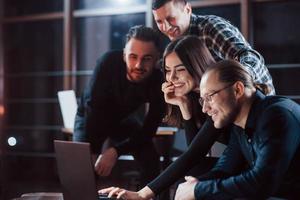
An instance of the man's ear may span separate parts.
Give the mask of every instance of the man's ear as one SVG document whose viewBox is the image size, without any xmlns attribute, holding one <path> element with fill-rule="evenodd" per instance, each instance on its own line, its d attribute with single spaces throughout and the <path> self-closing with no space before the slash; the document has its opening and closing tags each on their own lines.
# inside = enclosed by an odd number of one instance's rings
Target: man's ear
<svg viewBox="0 0 300 200">
<path fill-rule="evenodd" d="M 188 14 L 191 15 L 192 11 L 192 9 L 191 4 L 187 2 L 185 6 L 185 8 Z"/>
<path fill-rule="evenodd" d="M 241 81 L 237 81 L 234 85 L 234 91 L 237 98 L 239 98 L 244 95 L 245 91 L 245 87 L 243 83 Z"/>
<path fill-rule="evenodd" d="M 126 62 L 126 58 L 125 47 L 123 50 L 123 61 Z"/>
</svg>

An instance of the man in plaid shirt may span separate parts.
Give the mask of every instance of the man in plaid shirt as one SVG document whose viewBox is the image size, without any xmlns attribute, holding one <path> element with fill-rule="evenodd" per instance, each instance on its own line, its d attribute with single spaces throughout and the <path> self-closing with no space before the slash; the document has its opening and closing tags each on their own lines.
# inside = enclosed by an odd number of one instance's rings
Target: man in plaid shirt
<svg viewBox="0 0 300 200">
<path fill-rule="evenodd" d="M 237 28 L 221 17 L 210 15 L 194 15 L 190 4 L 185 0 L 153 0 L 152 7 L 153 15 L 156 23 L 160 31 L 164 34 L 171 40 L 173 40 L 184 35 L 198 35 L 203 40 L 217 62 L 224 59 L 233 59 L 239 61 L 248 71 L 252 76 L 255 82 L 266 84 L 269 88 L 269 94 L 275 94 L 275 90 L 273 85 L 272 78 L 265 64 L 262 56 L 250 46 Z"/>
</svg>

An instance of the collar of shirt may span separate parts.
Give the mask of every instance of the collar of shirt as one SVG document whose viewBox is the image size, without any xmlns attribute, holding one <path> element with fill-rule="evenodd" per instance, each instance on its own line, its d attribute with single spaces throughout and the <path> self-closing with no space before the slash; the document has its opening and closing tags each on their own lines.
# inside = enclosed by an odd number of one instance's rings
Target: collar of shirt
<svg viewBox="0 0 300 200">
<path fill-rule="evenodd" d="M 245 127 L 245 133 L 250 139 L 253 135 L 253 133 L 256 129 L 257 122 L 257 118 L 258 120 L 262 110 L 261 106 L 263 105 L 261 103 L 265 98 L 266 97 L 261 91 L 257 90 L 254 95 L 255 95 L 254 100 L 251 106 L 250 112 L 249 112 Z"/>
<path fill-rule="evenodd" d="M 191 13 L 190 24 L 188 30 L 185 35 L 199 35 L 200 23 L 203 20 L 199 21 L 196 19 L 198 19 L 197 16 L 198 15 L 192 14 Z"/>
<path fill-rule="evenodd" d="M 261 103 L 265 98 L 266 97 L 261 91 L 257 90 L 254 95 L 255 95 L 255 98 L 251 106 L 246 123 L 245 128 L 246 129 L 242 129 L 242 128 L 235 125 L 233 125 L 235 131 L 241 132 L 241 131 L 245 133 L 246 134 L 248 138 L 252 138 L 253 134 L 254 130 L 255 131 L 257 123 L 257 119 L 258 119 L 260 115 L 262 110 L 261 107 Z"/>
</svg>

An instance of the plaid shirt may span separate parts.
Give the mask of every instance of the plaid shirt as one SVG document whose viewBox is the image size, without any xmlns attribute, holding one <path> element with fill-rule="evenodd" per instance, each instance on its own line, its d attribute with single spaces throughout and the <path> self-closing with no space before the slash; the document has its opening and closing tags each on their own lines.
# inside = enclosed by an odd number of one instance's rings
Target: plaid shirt
<svg viewBox="0 0 300 200">
<path fill-rule="evenodd" d="M 252 48 L 242 35 L 238 29 L 231 24 L 226 20 L 220 17 L 212 15 L 192 15 L 189 29 L 187 33 L 189 35 L 198 35 L 200 39 L 204 40 L 206 45 L 217 62 L 223 59 L 234 59 L 239 61 L 246 68 L 253 78 L 256 83 L 263 83 L 269 86 L 271 90 L 269 94 L 275 94 L 275 90 L 273 85 L 272 78 L 266 66 L 265 66 L 263 57 L 256 51 Z"/>
</svg>

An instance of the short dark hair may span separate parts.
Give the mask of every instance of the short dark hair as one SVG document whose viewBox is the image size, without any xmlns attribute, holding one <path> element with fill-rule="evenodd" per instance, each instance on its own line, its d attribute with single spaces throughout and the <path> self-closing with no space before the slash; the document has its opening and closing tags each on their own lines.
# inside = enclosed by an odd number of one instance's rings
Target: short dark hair
<svg viewBox="0 0 300 200">
<path fill-rule="evenodd" d="M 132 38 L 133 38 L 146 42 L 153 42 L 155 46 L 158 50 L 161 50 L 161 39 L 159 33 L 155 30 L 149 27 L 147 27 L 143 25 L 137 25 L 130 28 L 126 36 L 126 43 Z"/>
<path fill-rule="evenodd" d="M 175 3 L 179 3 L 183 5 L 185 5 L 187 2 L 187 0 L 153 0 L 152 3 L 152 10 L 156 10 L 163 6 L 164 5 L 168 2 L 173 1 Z"/>
</svg>

